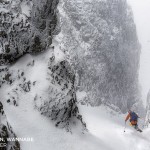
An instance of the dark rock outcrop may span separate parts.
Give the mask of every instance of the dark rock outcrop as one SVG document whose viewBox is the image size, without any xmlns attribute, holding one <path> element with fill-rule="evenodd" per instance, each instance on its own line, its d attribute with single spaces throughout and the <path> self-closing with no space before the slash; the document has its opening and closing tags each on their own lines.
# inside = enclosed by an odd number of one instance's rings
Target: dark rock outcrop
<svg viewBox="0 0 150 150">
<path fill-rule="evenodd" d="M 0 65 L 10 63 L 14 61 L 26 53 L 35 53 L 43 51 L 52 43 L 52 37 L 53 35 L 58 33 L 59 32 L 59 28 L 57 25 L 58 20 L 57 13 L 58 13 L 57 8 L 58 0 L 45 0 L 41 2 L 40 0 L 22 0 L 24 1 L 16 0 L 8 0 L 6 1 L 0 1 L 0 42 Z"/>
<path fill-rule="evenodd" d="M 66 60 L 62 60 L 62 61 L 56 63 L 55 61 L 55 57 L 54 56 L 50 58 L 48 68 L 48 81 L 49 81 L 51 85 L 49 87 L 47 100 L 44 100 L 42 97 L 37 94 L 34 100 L 35 100 L 35 105 L 37 109 L 41 112 L 41 114 L 46 116 L 50 118 L 55 122 L 55 125 L 61 128 L 65 128 L 67 131 L 71 131 L 73 126 L 74 125 L 79 124 L 81 125 L 83 130 L 86 130 L 86 125 L 83 121 L 78 109 L 77 104 L 76 94 L 74 82 L 75 82 L 75 75 L 70 65 Z M 40 101 L 40 105 L 38 105 L 38 104 Z"/>
<path fill-rule="evenodd" d="M 7 120 L 6 116 L 4 112 L 2 103 L 0 101 L 0 140 L 1 138 L 0 143 L 2 147 L 0 147 L 1 150 L 21 150 L 20 147 L 20 145 L 18 141 L 17 140 L 15 141 L 10 141 L 9 138 L 16 138 L 16 136 L 11 127 L 7 121 Z"/>
</svg>

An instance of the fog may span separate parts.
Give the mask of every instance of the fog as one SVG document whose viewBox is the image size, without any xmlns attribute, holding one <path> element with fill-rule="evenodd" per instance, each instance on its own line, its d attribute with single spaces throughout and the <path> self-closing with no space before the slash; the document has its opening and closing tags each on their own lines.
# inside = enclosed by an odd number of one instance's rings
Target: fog
<svg viewBox="0 0 150 150">
<path fill-rule="evenodd" d="M 134 19 L 136 24 L 138 37 L 142 48 L 141 47 L 140 65 L 139 76 L 139 80 L 141 87 L 142 98 L 144 103 L 145 104 L 146 104 L 146 100 L 147 94 L 150 88 L 150 0 L 128 0 L 128 2 L 132 8 L 134 16 Z"/>
</svg>

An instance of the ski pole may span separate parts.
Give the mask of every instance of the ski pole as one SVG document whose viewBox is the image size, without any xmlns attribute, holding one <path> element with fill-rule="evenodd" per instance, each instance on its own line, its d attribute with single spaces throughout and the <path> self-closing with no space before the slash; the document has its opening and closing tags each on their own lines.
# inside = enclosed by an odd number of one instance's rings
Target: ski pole
<svg viewBox="0 0 150 150">
<path fill-rule="evenodd" d="M 124 131 L 125 133 L 126 125 L 126 121 L 125 124 Z"/>
</svg>

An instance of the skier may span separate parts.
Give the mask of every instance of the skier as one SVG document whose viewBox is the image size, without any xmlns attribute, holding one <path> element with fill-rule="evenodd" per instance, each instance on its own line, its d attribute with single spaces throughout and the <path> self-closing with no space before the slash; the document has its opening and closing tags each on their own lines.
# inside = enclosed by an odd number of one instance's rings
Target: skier
<svg viewBox="0 0 150 150">
<path fill-rule="evenodd" d="M 126 116 L 125 123 L 127 122 L 130 117 L 130 122 L 131 126 L 133 126 L 137 131 L 142 132 L 141 128 L 140 130 L 139 128 L 137 122 L 138 124 L 138 118 L 140 118 L 136 113 L 130 110 L 128 111 L 128 115 Z"/>
</svg>

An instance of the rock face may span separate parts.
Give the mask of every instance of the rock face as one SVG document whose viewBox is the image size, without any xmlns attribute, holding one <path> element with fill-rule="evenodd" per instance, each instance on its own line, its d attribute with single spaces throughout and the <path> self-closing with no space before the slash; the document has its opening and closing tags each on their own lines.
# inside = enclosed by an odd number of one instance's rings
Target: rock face
<svg viewBox="0 0 150 150">
<path fill-rule="evenodd" d="M 80 91 L 86 91 L 87 95 L 88 101 L 91 105 L 99 105 L 102 103 L 109 105 L 114 105 L 118 107 L 123 112 L 125 112 L 132 107 L 132 105 L 138 102 L 140 98 L 139 94 L 138 83 L 138 73 L 140 50 L 140 46 L 137 38 L 136 29 L 133 19 L 133 15 L 131 9 L 127 4 L 126 0 L 87 0 L 82 1 L 78 0 L 68 0 L 60 2 L 59 9 L 62 23 L 61 26 L 61 31 L 59 39 L 61 44 L 60 45 L 61 47 L 71 60 L 72 64 L 74 67 L 79 77 L 78 87 Z"/>
<path fill-rule="evenodd" d="M 78 106 L 77 108 L 76 101 L 77 103 L 74 81 L 75 83 L 75 75 L 70 65 L 66 60 L 62 60 L 58 63 L 55 59 L 56 56 L 53 55 L 49 60 L 48 65 L 48 77 L 47 79 L 50 84 L 48 88 L 48 93 L 44 93 L 48 95 L 48 100 L 44 100 L 39 94 L 36 95 L 34 99 L 36 108 L 41 112 L 41 114 L 49 117 L 53 120 L 54 120 L 56 126 L 67 129 L 67 131 L 71 131 L 71 125 L 75 124 L 80 122 L 85 129 L 86 125 L 82 120 L 82 116 L 79 113 Z M 77 119 L 78 121 L 75 120 Z"/>
<path fill-rule="evenodd" d="M 0 144 L 4 146 L 0 148 L 0 149 L 2 148 L 4 150 L 20 150 L 20 145 L 18 141 L 10 141 L 7 139 L 12 138 L 16 138 L 16 136 L 13 131 L 11 127 L 7 121 L 7 120 L 6 116 L 4 112 L 2 103 L 0 101 L 0 135 L 1 141 L 0 139 Z"/>
<path fill-rule="evenodd" d="M 17 0 L 1 0 L 0 3 L 0 57 L 0 64 L 5 64 L 13 62 L 17 58 L 21 56 L 26 53 L 34 53 L 44 51 L 52 42 L 52 36 L 58 32 L 59 31 L 59 27 L 57 25 L 57 9 L 56 9 L 58 2 L 58 0 L 45 0 L 41 2 L 40 0 L 21 0 L 23 1 Z"/>
<path fill-rule="evenodd" d="M 150 124 L 150 90 L 147 95 L 147 99 L 146 108 L 146 112 L 145 125 L 147 128 Z"/>
<path fill-rule="evenodd" d="M 0 64 L 0 86 L 3 96 L 3 101 L 9 105 L 13 105 L 15 107 L 20 107 L 20 104 L 25 98 L 35 102 L 33 108 L 37 109 L 43 115 L 49 117 L 49 119 L 54 120 L 56 126 L 64 128 L 68 131 L 71 131 L 71 126 L 75 124 L 80 124 L 84 128 L 86 127 L 85 123 L 82 121 L 82 117 L 79 113 L 77 105 L 75 86 L 74 84 L 75 80 L 75 76 L 74 72 L 71 67 L 64 57 L 61 61 L 56 61 L 59 57 L 54 53 L 55 49 L 59 52 L 59 48 L 55 47 L 51 47 L 53 36 L 60 32 L 58 13 L 57 8 L 58 0 L 21 0 L 1 0 L 0 3 Z M 38 78 L 34 77 L 34 74 L 38 72 L 42 71 L 42 75 Z M 41 92 L 44 88 L 45 92 Z M 3 89 L 5 85 L 6 90 Z M 41 63 L 43 65 L 41 68 Z"/>
</svg>

